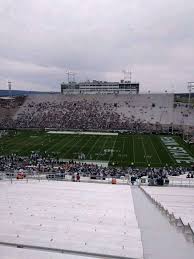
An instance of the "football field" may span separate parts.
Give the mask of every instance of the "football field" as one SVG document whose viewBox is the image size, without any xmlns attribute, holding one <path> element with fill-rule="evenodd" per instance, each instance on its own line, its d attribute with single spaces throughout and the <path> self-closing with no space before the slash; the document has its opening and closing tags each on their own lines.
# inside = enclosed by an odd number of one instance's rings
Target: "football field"
<svg viewBox="0 0 194 259">
<path fill-rule="evenodd" d="M 33 152 L 44 154 L 51 157 L 55 157 L 68 160 L 72 159 L 82 161 L 104 161 L 110 164 L 108 165 L 122 166 L 126 167 L 132 165 L 144 167 L 145 166 L 149 166 L 157 167 L 169 165 L 175 166 L 180 165 L 185 166 L 194 164 L 194 147 L 183 142 L 181 138 L 177 136 L 130 134 L 106 135 L 97 135 L 89 134 L 85 135 L 79 134 L 50 134 L 46 132 L 30 131 L 18 131 L 17 133 L 12 134 L 0 138 L 0 155 L 11 154 L 17 154 L 23 156 L 29 155 Z"/>
</svg>

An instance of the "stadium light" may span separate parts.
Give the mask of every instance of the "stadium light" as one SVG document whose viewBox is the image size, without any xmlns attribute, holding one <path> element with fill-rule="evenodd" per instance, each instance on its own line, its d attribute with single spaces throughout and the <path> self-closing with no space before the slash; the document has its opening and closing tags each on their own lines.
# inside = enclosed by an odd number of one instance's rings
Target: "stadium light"
<svg viewBox="0 0 194 259">
<path fill-rule="evenodd" d="M 189 108 L 190 108 L 191 98 L 191 94 L 193 89 L 194 91 L 194 82 L 188 82 L 189 98 L 188 103 L 189 104 Z"/>
<path fill-rule="evenodd" d="M 9 96 L 11 99 L 12 95 L 12 82 L 10 81 L 8 81 L 8 86 Z"/>
<path fill-rule="evenodd" d="M 189 114 L 191 107 L 191 95 L 193 90 L 194 92 L 194 81 L 191 81 L 187 83 L 188 85 L 189 96 L 188 99 L 188 112 L 187 110 L 188 114 Z M 189 128 L 188 126 L 183 124 L 183 140 L 189 143 L 189 137 L 190 139 L 189 132 Z M 184 121 L 183 122 L 184 124 Z"/>
</svg>

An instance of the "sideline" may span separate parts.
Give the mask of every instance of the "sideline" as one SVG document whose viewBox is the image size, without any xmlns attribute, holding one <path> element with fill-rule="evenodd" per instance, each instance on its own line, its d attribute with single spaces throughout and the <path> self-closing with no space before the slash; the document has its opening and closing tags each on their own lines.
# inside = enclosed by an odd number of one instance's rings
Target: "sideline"
<svg viewBox="0 0 194 259">
<path fill-rule="evenodd" d="M 85 131 L 87 132 L 75 131 L 48 131 L 45 133 L 52 134 L 60 134 L 75 135 L 97 135 L 112 136 L 118 136 L 118 133 L 104 132 L 89 132 Z"/>
</svg>

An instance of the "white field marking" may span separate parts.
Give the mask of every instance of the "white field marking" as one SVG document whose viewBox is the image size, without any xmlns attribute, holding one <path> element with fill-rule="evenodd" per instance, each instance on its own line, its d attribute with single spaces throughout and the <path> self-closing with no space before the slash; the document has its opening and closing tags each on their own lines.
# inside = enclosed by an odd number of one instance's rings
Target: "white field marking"
<svg viewBox="0 0 194 259">
<path fill-rule="evenodd" d="M 118 136 L 118 133 L 106 132 L 87 132 L 71 131 L 49 131 L 46 133 L 53 134 L 67 134 L 71 135 L 69 134 L 74 135 L 97 135 L 112 136 Z"/>
<path fill-rule="evenodd" d="M 78 138 L 78 140 L 73 142 L 73 144 L 69 149 L 68 148 L 64 154 L 64 158 L 66 155 L 67 154 L 68 154 L 70 150 L 72 150 L 75 145 L 79 143 L 79 142 L 83 140 L 83 138 Z M 70 159 L 72 159 L 71 157 Z"/>
<path fill-rule="evenodd" d="M 30 136 L 25 135 L 27 136 L 22 137 L 21 135 L 22 138 L 19 143 L 20 143 L 19 146 L 17 145 L 19 149 L 16 150 L 19 152 L 19 153 L 23 151 L 23 146 L 20 146 L 20 144 L 26 144 L 26 142 L 29 137 Z M 12 147 L 10 148 L 13 149 L 13 143 L 11 142 L 8 144 L 6 144 L 6 148 L 8 147 Z M 37 139 L 33 141 L 33 143 L 36 142 L 34 143 L 38 142 L 38 139 Z M 28 153 L 29 143 L 28 145 L 27 151 Z M 39 141 L 43 141 L 41 140 L 43 139 L 39 140 Z M 43 140 L 45 138 L 44 136 Z M 18 138 L 17 141 L 18 143 Z M 25 151 L 26 153 L 26 148 Z M 31 151 L 31 148 L 30 149 Z"/>
<path fill-rule="evenodd" d="M 164 144 L 162 140 L 161 141 L 161 137 L 157 136 L 160 138 L 160 141 L 164 147 L 168 154 L 174 165 L 175 163 L 176 165 L 176 162 L 171 154 L 167 148 Z"/>
<path fill-rule="evenodd" d="M 55 151 L 51 151 L 54 152 L 60 152 L 61 149 L 65 146 L 72 140 L 74 139 L 73 137 L 73 139 L 69 139 L 65 144 L 60 146 L 60 148 Z M 54 145 L 50 144 L 50 146 L 46 151 L 54 149 L 52 148 L 60 144 L 59 142 L 61 141 L 57 141 L 56 143 L 56 140 Z M 66 140 L 65 141 L 69 138 L 66 137 L 62 140 Z"/>
<path fill-rule="evenodd" d="M 176 138 L 173 137 L 174 141 L 176 141 L 176 143 L 186 151 L 190 156 L 194 158 L 194 156 L 190 150 L 186 147 L 180 144 L 176 139 Z"/>
<path fill-rule="evenodd" d="M 150 136 L 149 137 L 149 138 L 153 148 L 155 151 L 160 162 L 162 164 L 161 160 L 157 151 L 154 145 Z"/>
<path fill-rule="evenodd" d="M 147 157 L 147 155 L 144 144 L 143 139 L 142 137 L 141 139 L 143 148 L 145 156 L 144 156 L 146 159 L 147 164 L 149 164 Z"/>
<path fill-rule="evenodd" d="M 121 153 L 120 162 L 122 162 L 122 156 L 124 148 L 124 144 L 125 142 L 123 140 L 122 145 L 122 149 Z"/>
<path fill-rule="evenodd" d="M 27 136 L 22 136 L 23 135 L 19 136 L 20 143 L 19 141 L 20 145 L 22 143 L 26 144 L 26 140 L 27 140 L 29 136 L 25 135 Z M 6 143 L 6 147 L 10 147 L 11 146 L 12 147 L 14 142 L 17 140 L 15 138 L 13 142 L 12 141 L 11 142 L 9 138 L 9 140 L 10 141 L 7 145 Z M 20 150 L 24 148 L 22 147 L 21 147 Z M 18 138 L 17 141 L 16 143 L 18 143 Z M 21 137 L 21 140 L 20 138 Z"/>
<path fill-rule="evenodd" d="M 130 141 L 129 137 L 125 139 L 127 140 L 127 147 L 131 146 L 130 145 Z M 133 152 L 128 152 L 129 150 L 130 149 L 127 150 L 128 154 L 127 152 L 128 156 L 130 154 Z M 132 154 L 132 158 L 134 161 L 134 155 Z M 128 157 L 130 158 L 129 163 L 131 160 L 131 156 Z M 132 145 L 133 147 L 133 144 Z"/>
<path fill-rule="evenodd" d="M 69 141 L 67 136 L 65 136 L 65 140 L 68 140 L 63 144 L 65 145 L 61 145 L 61 147 L 56 151 L 58 152 L 62 152 L 60 151 L 70 143 L 73 142 L 73 144 L 76 138 L 76 136 L 75 136 L 72 138 L 69 139 Z M 55 143 L 54 147 L 56 145 Z M 59 144 L 58 142 L 57 144 Z"/>
<path fill-rule="evenodd" d="M 97 139 L 94 144 L 93 144 L 91 148 L 86 155 L 86 157 L 89 156 L 94 149 L 94 148 L 102 137 L 103 136 L 99 136 L 99 138 L 97 138 Z"/>
<path fill-rule="evenodd" d="M 104 142 L 102 147 L 101 150 L 100 150 L 98 155 L 97 156 L 96 161 L 100 155 L 101 154 L 103 154 L 101 152 L 104 148 L 108 140 L 108 137 Z"/>
<path fill-rule="evenodd" d="M 175 138 L 171 137 L 165 137 L 167 138 L 161 137 L 161 139 L 164 144 L 167 148 L 169 152 L 175 160 L 177 163 L 181 163 L 181 160 L 183 163 L 183 161 L 187 163 L 192 163 L 194 161 L 193 157 L 187 150 L 187 149 L 177 142 Z M 166 140 L 163 139 L 168 139 L 168 142 L 166 142 Z M 169 141 L 170 139 L 170 143 Z M 180 150 L 180 154 L 179 152 Z"/>
<path fill-rule="evenodd" d="M 48 151 L 52 152 L 56 152 L 58 151 L 54 151 L 53 148 L 53 147 L 57 147 L 55 146 L 59 145 L 59 142 L 56 143 L 50 147 L 45 151 L 49 152 Z M 75 141 L 76 137 L 75 135 L 74 137 L 69 139 L 65 144 L 63 147 L 63 148 L 69 144 L 70 143 Z"/>
<path fill-rule="evenodd" d="M 110 163 L 111 155 L 115 154 L 114 153 L 114 150 L 117 138 L 118 138 L 118 135 L 117 135 L 114 142 L 112 147 L 113 153 L 110 152 L 109 160 L 108 160 Z"/>
<path fill-rule="evenodd" d="M 132 134 L 132 139 L 133 153 L 133 157 L 134 161 L 133 161 L 135 164 L 135 155 L 134 142 L 134 136 Z"/>
<path fill-rule="evenodd" d="M 42 142 L 42 140 L 45 140 L 47 136 L 46 135 L 42 137 L 44 138 L 40 138 L 40 136 L 36 136 L 38 137 L 33 141 L 33 143 L 40 142 Z M 38 144 L 39 145 L 41 143 Z M 37 146 L 37 144 L 35 145 Z"/>
<path fill-rule="evenodd" d="M 88 143 L 91 139 L 89 136 L 86 142 L 85 140 L 85 142 L 81 147 L 79 151 L 80 152 L 82 152 L 83 149 Z"/>
</svg>

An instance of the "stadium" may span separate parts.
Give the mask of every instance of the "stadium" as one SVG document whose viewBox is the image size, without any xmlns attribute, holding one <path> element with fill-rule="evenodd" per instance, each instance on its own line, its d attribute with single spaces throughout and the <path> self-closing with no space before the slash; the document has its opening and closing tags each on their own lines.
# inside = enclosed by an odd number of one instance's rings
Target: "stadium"
<svg viewBox="0 0 194 259">
<path fill-rule="evenodd" d="M 181 102 L 175 94 L 168 93 L 160 94 L 139 94 L 139 84 L 124 81 L 117 83 L 94 81 L 91 83 L 61 84 L 61 94 L 41 94 L 17 96 L 11 94 L 0 98 L 0 207 L 2 212 L 0 216 L 0 258 L 73 258 L 77 259 L 86 258 L 144 259 L 151 258 L 192 258 L 194 254 L 194 209 L 193 205 L 194 189 L 194 147 L 193 143 L 194 125 L 194 106 L 191 98 L 189 103 Z M 82 87 L 81 94 L 78 87 Z"/>
<path fill-rule="evenodd" d="M 194 259 L 194 80 L 193 76 L 194 60 L 194 0 L 165 0 L 161 1 L 147 0 L 61 0 L 55 1 L 49 0 L 29 1 L 0 0 L 0 198 L 0 259 Z"/>
<path fill-rule="evenodd" d="M 56 94 L 34 95 L 5 98 L 0 99 L 1 110 L 0 121 L 1 135 L 6 135 L 0 139 L 1 147 L 0 153 L 9 154 L 25 155 L 30 156 L 32 151 L 52 157 L 62 159 L 86 162 L 91 161 L 95 163 L 103 163 L 107 165 L 117 165 L 125 168 L 131 165 L 144 167 L 151 166 L 155 167 L 172 166 L 185 166 L 193 164 L 194 149 L 192 144 L 194 128 L 194 109 L 193 104 L 177 102 L 174 94 L 131 94 L 128 87 L 125 94 L 115 94 L 115 88 L 111 93 L 109 87 L 106 94 L 104 83 L 101 84 L 103 91 L 96 94 L 96 89 L 94 83 L 86 93 L 79 94 L 79 91 L 75 93 L 73 89 L 78 89 L 79 86 L 71 84 L 64 89 L 64 84 L 62 84 L 62 94 Z M 122 82 L 122 89 L 125 82 Z M 73 92 L 69 93 L 69 88 Z M 64 94 L 65 89 L 68 93 Z M 112 83 L 108 85 L 117 85 Z M 99 88 L 100 82 L 97 83 Z"/>
</svg>

